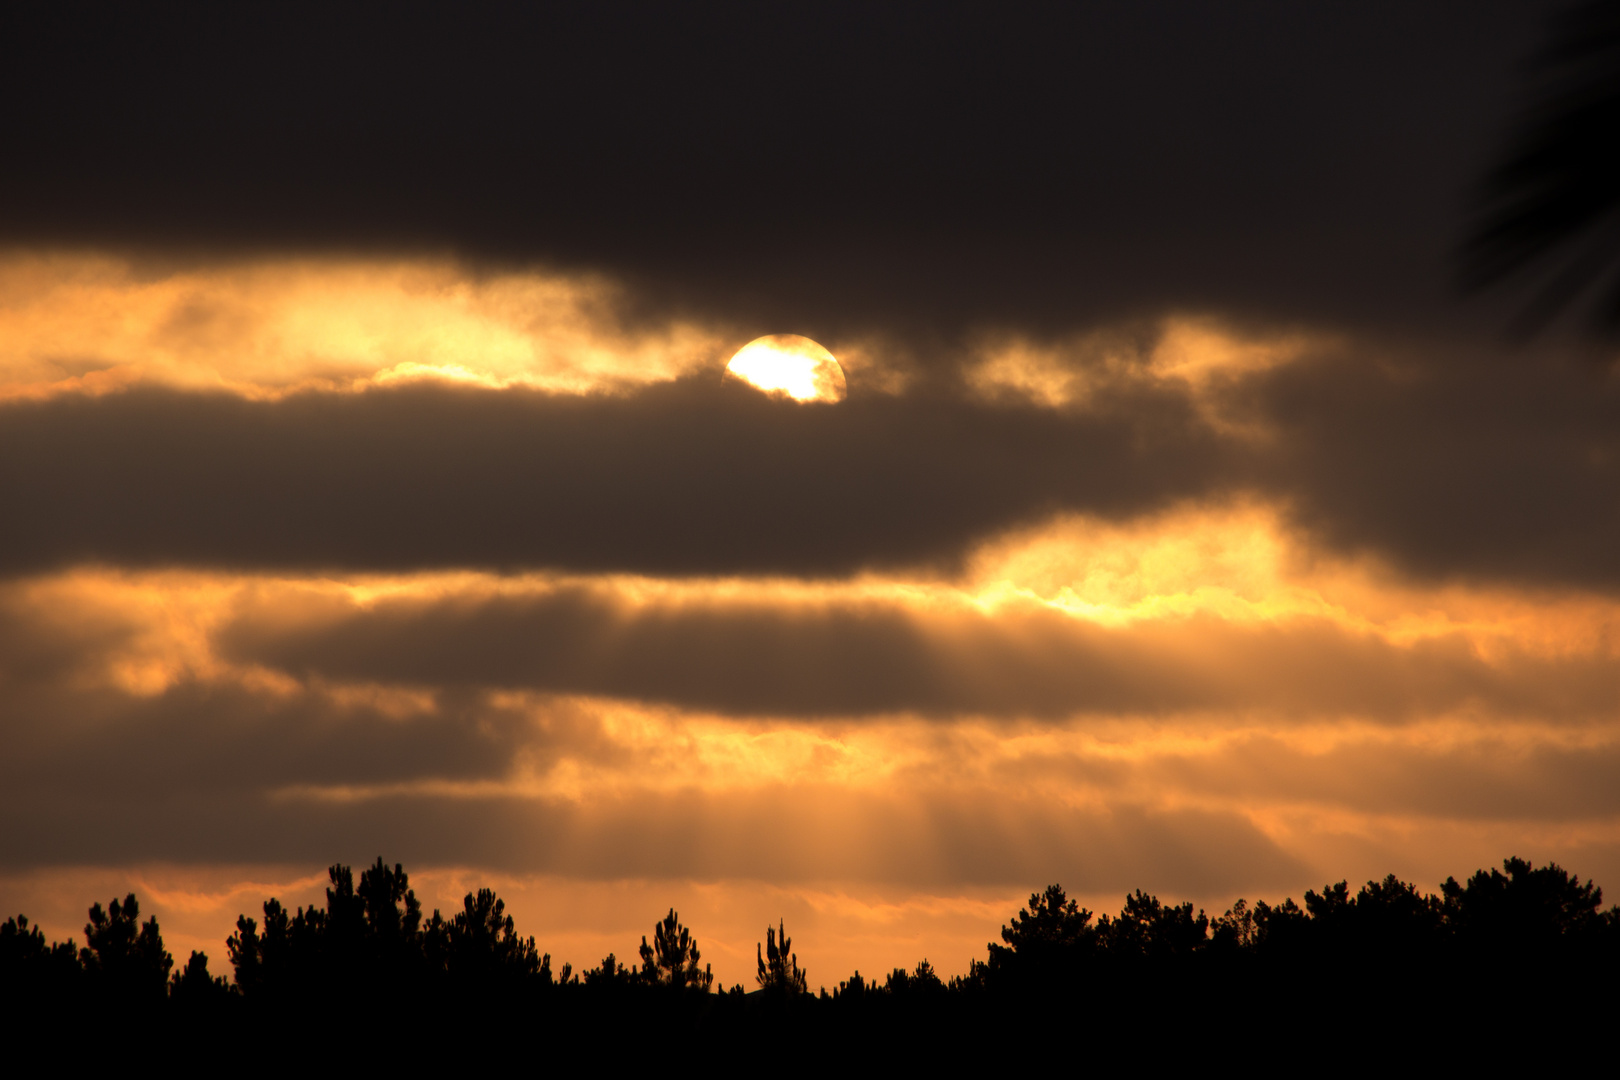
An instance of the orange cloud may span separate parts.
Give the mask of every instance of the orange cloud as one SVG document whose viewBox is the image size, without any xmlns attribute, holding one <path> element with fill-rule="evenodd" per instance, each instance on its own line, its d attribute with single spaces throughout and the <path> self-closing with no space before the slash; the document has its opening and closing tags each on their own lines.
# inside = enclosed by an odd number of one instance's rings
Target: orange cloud
<svg viewBox="0 0 1620 1080">
<path fill-rule="evenodd" d="M 1235 327 L 1210 316 L 1174 314 L 1148 322 L 1093 331 L 1064 341 L 1043 342 L 1016 335 L 990 336 L 981 341 L 965 363 L 965 381 L 978 394 L 993 399 L 1019 399 L 1058 409 L 1085 409 L 1141 387 L 1174 388 L 1189 395 L 1201 420 L 1224 435 L 1253 438 L 1265 435 L 1266 425 L 1235 410 L 1222 393 L 1245 379 L 1342 343 L 1326 334 Z"/>
<path fill-rule="evenodd" d="M 568 394 L 600 391 L 667 379 L 723 361 L 724 333 L 685 322 L 638 326 L 622 314 L 622 294 L 605 279 L 545 273 L 475 274 L 447 260 L 288 259 L 203 266 L 146 264 L 95 253 L 0 253 L 0 398 L 35 397 L 67 392 L 102 393 L 145 383 L 266 398 L 306 389 L 348 390 L 424 378 L 494 387 L 521 386 Z"/>
<path fill-rule="evenodd" d="M 1567 861 L 1599 877 L 1620 865 L 1620 726 L 1616 726 L 1611 602 L 1602 597 L 1412 584 L 1375 565 L 1322 557 L 1270 507 L 1250 503 L 1186 508 L 1124 524 L 1069 517 L 988 542 L 957 575 L 823 581 L 451 574 L 330 579 L 87 569 L 9 583 L 0 593 L 4 685 L 13 718 L 3 767 L 11 811 L 43 824 L 0 853 L 13 868 L 59 859 L 216 860 L 229 851 L 303 865 L 376 846 L 424 870 L 454 866 L 572 881 L 725 881 L 738 888 L 875 889 L 941 897 L 1032 888 L 1055 879 L 1086 895 L 1140 886 L 1214 902 L 1318 885 L 1328 876 L 1396 870 L 1428 883 L 1512 852 Z M 839 699 L 840 709 L 788 707 Z"/>
</svg>

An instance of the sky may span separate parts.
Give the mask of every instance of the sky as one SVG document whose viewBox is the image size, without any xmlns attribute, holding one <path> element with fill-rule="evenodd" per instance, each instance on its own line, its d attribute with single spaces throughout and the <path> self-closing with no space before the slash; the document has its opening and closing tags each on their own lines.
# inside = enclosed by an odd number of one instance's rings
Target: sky
<svg viewBox="0 0 1620 1080">
<path fill-rule="evenodd" d="M 327 865 L 401 861 L 430 909 L 487 883 L 559 968 L 627 954 L 673 905 L 724 983 L 752 985 L 754 945 L 782 918 L 814 986 L 928 960 L 961 974 L 1028 895 L 1054 882 L 1104 912 L 1137 887 L 1210 909 L 1395 873 L 1428 889 L 1516 854 L 1620 888 L 1620 396 L 1609 343 L 1565 328 L 1514 338 L 1512 293 L 1464 294 L 1457 262 L 1487 175 L 1527 108 L 1530 67 L 1555 4 L 1467 3 L 484 5 L 7 5 L 0 21 L 0 544 L 0 914 L 26 913 L 56 938 L 80 933 L 87 905 L 135 890 L 178 956 L 202 948 L 224 970 L 223 937 L 266 898 L 319 903 Z M 838 358 L 843 399 L 802 402 L 724 374 L 742 345 L 778 333 L 808 336 Z"/>
</svg>

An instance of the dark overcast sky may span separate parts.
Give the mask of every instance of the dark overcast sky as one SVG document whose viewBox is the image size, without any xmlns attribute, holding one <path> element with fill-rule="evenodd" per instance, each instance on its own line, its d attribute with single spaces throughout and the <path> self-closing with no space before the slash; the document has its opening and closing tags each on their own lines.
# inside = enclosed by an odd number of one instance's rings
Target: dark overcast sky
<svg viewBox="0 0 1620 1080">
<path fill-rule="evenodd" d="M 0 557 L 0 574 L 32 573 L 82 562 L 314 570 L 546 567 L 585 572 L 829 575 L 928 564 L 947 569 L 984 537 L 1067 510 L 1125 520 L 1182 501 L 1262 494 L 1338 551 L 1375 553 L 1419 577 L 1461 577 L 1615 589 L 1620 538 L 1620 399 L 1593 391 L 1592 373 L 1444 352 L 1397 370 L 1329 350 L 1240 383 L 1225 396 L 1229 409 L 1262 422 L 1272 434 L 1260 443 L 1210 428 L 1181 384 L 1126 385 L 1073 411 L 931 393 L 857 395 L 836 408 L 784 411 L 753 391 L 700 376 L 613 397 L 421 387 L 353 395 L 298 395 L 277 403 L 159 389 L 0 404 L 0 500 L 13 511 Z"/>
<path fill-rule="evenodd" d="M 124 564 L 403 570 L 444 566 L 824 575 L 954 560 L 984 536 L 1064 510 L 1127 517 L 1180 501 L 1260 493 L 1339 551 L 1373 552 L 1418 575 L 1614 586 L 1615 401 L 1581 374 L 1483 358 L 1506 319 L 1459 297 L 1452 263 L 1472 196 L 1522 105 L 1524 66 L 1540 45 L 1547 4 L 1152 3 L 1028 5 L 647 5 L 242 7 L 9 5 L 0 16 L 0 241 L 128 246 L 160 256 L 449 252 L 489 266 L 548 265 L 603 270 L 631 284 L 631 303 L 674 304 L 740 332 L 876 333 L 952 361 L 951 338 L 991 326 L 1036 336 L 1189 310 L 1355 336 L 1350 354 L 1323 345 L 1299 362 L 1231 387 L 1227 406 L 1273 432 L 1264 445 L 1212 431 L 1183 386 L 1129 381 L 1075 413 L 961 396 L 950 380 L 788 417 L 745 391 L 718 391 L 701 378 L 610 400 L 434 388 L 272 404 L 167 391 L 6 403 L 0 434 L 0 495 L 18 511 L 0 573 L 27 573 L 89 559 Z M 1388 359 L 1426 376 L 1392 376 Z"/>
<path fill-rule="evenodd" d="M 602 269 L 635 283 L 643 300 L 764 326 L 833 335 L 874 329 L 941 334 L 987 324 L 1054 330 L 1177 305 L 1292 319 L 1455 331 L 1470 318 L 1456 305 L 1448 256 L 1463 229 L 1468 198 L 1515 111 L 1522 65 L 1537 43 L 1549 4 L 1480 0 L 1466 3 L 1151 2 L 1063 4 L 342 5 L 6 4 L 0 22 L 0 241 L 120 243 L 150 249 L 451 251 L 469 258 Z"/>
</svg>

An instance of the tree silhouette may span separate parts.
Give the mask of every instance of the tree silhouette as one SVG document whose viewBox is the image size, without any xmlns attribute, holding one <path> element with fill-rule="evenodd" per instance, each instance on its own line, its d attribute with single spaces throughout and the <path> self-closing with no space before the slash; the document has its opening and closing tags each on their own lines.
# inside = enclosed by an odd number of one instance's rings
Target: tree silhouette
<svg viewBox="0 0 1620 1080">
<path fill-rule="evenodd" d="M 688 929 L 680 925 L 676 911 L 672 907 L 665 919 L 655 925 L 653 945 L 649 945 L 644 935 L 640 947 L 643 979 L 651 984 L 670 987 L 678 990 L 689 988 L 707 992 L 712 985 L 713 975 L 708 966 L 699 971 L 700 955 L 697 943 Z"/>
<path fill-rule="evenodd" d="M 1138 890 L 1127 897 L 1118 919 L 1102 918 L 1096 932 L 1111 954 L 1161 957 L 1184 956 L 1203 946 L 1206 940 L 1209 920 L 1201 910 L 1194 917 L 1192 904 L 1164 905 L 1154 896 Z"/>
<path fill-rule="evenodd" d="M 791 952 L 791 939 L 786 935 L 784 924 L 779 919 L 779 927 L 775 930 L 768 927 L 766 942 L 757 948 L 757 970 L 756 981 L 762 990 L 787 994 L 807 993 L 807 973 L 797 965 L 796 954 Z"/>
<path fill-rule="evenodd" d="M 1259 927 L 1255 911 L 1249 907 L 1245 899 L 1239 897 L 1226 913 L 1212 922 L 1212 942 L 1220 948 L 1227 949 L 1249 950 L 1255 947 L 1259 934 Z"/>
<path fill-rule="evenodd" d="M 114 899 L 105 911 L 98 902 L 91 907 L 85 931 L 87 946 L 80 954 L 81 963 L 94 982 L 109 992 L 148 1000 L 164 998 L 174 959 L 164 950 L 159 927 L 154 917 L 139 925 L 139 905 L 133 892 L 122 903 Z"/>
<path fill-rule="evenodd" d="M 1091 923 L 1092 913 L 1068 898 L 1060 884 L 1052 884 L 1042 893 L 1031 894 L 1027 908 L 1022 909 L 1000 930 L 1004 944 L 988 943 L 988 962 L 974 964 L 970 976 L 975 980 L 1005 985 L 1018 984 L 1033 987 L 1072 981 L 1077 966 L 1098 950 L 1098 931 Z"/>
<path fill-rule="evenodd" d="M 1066 949 L 1087 945 L 1096 933 L 1090 925 L 1092 912 L 1078 907 L 1077 901 L 1067 899 L 1061 884 L 1052 884 L 1042 893 L 1031 895 L 1028 907 L 1019 911 L 1000 932 L 1006 947 L 991 945 L 992 956 L 998 950 L 1029 954 L 1047 950 Z"/>
<path fill-rule="evenodd" d="M 908 972 L 902 968 L 894 968 L 886 978 L 884 991 L 894 997 L 914 997 L 946 992 L 946 984 L 942 981 L 929 961 L 925 958 L 918 963 L 912 972 Z"/>
<path fill-rule="evenodd" d="M 420 928 L 422 916 L 420 904 L 409 886 L 408 876 L 397 862 L 390 870 L 379 856 L 375 864 L 362 873 L 359 887 L 354 891 L 368 936 L 382 943 L 385 948 L 402 942 L 414 936 Z M 338 867 L 346 882 L 348 877 L 348 868 Z M 330 905 L 332 893 L 328 891 Z"/>
<path fill-rule="evenodd" d="M 588 969 L 583 972 L 583 980 L 585 985 L 592 988 L 616 991 L 636 985 L 639 973 L 631 966 L 619 963 L 615 954 L 610 952 L 597 968 Z"/>
<path fill-rule="evenodd" d="M 77 949 L 71 941 L 48 944 L 42 931 L 22 914 L 0 924 L 0 988 L 9 996 L 22 997 L 30 995 L 52 997 L 67 993 L 77 987 L 83 972 Z"/>
<path fill-rule="evenodd" d="M 464 896 L 464 909 L 447 924 L 443 924 L 448 945 L 448 965 L 451 975 L 460 979 L 491 980 L 539 976 L 542 982 L 551 982 L 550 954 L 539 954 L 533 937 L 523 938 L 516 934 L 514 918 L 505 914 L 504 904 L 491 889 L 484 888 Z M 570 970 L 565 967 L 563 979 L 569 978 Z"/>
<path fill-rule="evenodd" d="M 468 893 L 453 918 L 423 917 L 402 868 L 379 861 L 358 877 L 340 864 L 329 870 L 328 906 L 288 911 L 273 898 L 264 903 L 263 926 L 243 915 L 229 941 L 236 987 L 213 975 L 200 951 L 175 973 L 154 919 L 143 923 L 134 897 L 91 909 L 86 948 L 51 944 L 22 916 L 0 924 L 0 1004 L 7 1016 L 132 1017 L 142 1032 L 190 1037 L 263 1028 L 290 1045 L 313 1046 L 359 1028 L 420 1040 L 453 1039 L 459 1055 L 470 1030 L 502 1031 L 508 1022 L 536 1025 L 537 1040 L 563 1033 L 592 1045 L 633 1030 L 673 1046 L 685 1037 L 823 1039 L 819 1045 L 852 1050 L 883 1039 L 910 1046 L 958 1047 L 964 1030 L 1003 1030 L 997 1045 L 1026 1049 L 1084 1016 L 1105 1042 L 1175 1055 L 1231 1041 L 1223 1009 L 1167 1010 L 1165 1001 L 1264 1001 L 1265 1043 L 1290 1054 L 1352 1033 L 1386 1048 L 1429 1032 L 1460 1032 L 1482 1046 L 1500 1029 L 1605 1032 L 1620 999 L 1611 975 L 1620 957 L 1620 909 L 1602 909 L 1602 891 L 1559 867 L 1512 858 L 1430 895 L 1391 875 L 1352 891 L 1345 880 L 1273 905 L 1238 901 L 1213 923 L 1190 903 L 1169 904 L 1139 889 L 1126 896 L 1118 915 L 1095 919 L 1055 885 L 1031 896 L 969 976 L 942 980 L 928 959 L 873 981 L 857 975 L 814 997 L 781 920 L 756 951 L 760 995 L 748 999 L 741 987 L 712 996 L 712 974 L 673 908 L 642 941 L 639 970 L 610 955 L 580 979 L 552 980 L 548 961 L 489 888 Z"/>
<path fill-rule="evenodd" d="M 194 1007 L 217 1003 L 229 997 L 229 988 L 224 978 L 210 976 L 208 969 L 208 959 L 205 953 L 193 951 L 183 970 L 175 973 L 170 983 L 169 992 L 173 1000 Z"/>
<path fill-rule="evenodd" d="M 835 999 L 859 1000 L 864 998 L 871 988 L 857 969 L 848 980 L 841 981 L 833 992 Z"/>
<path fill-rule="evenodd" d="M 1528 950 L 1554 947 L 1561 941 L 1577 941 L 1603 931 L 1611 923 L 1601 911 L 1602 891 L 1589 880 L 1583 883 L 1553 862 L 1540 869 L 1519 858 L 1504 859 L 1503 870 L 1479 870 L 1469 879 L 1465 888 L 1450 877 L 1442 884 L 1441 909 L 1447 921 L 1466 942 L 1489 950 L 1522 954 Z"/>
<path fill-rule="evenodd" d="M 234 970 L 236 988 L 242 993 L 250 996 L 265 992 L 276 993 L 286 989 L 296 978 L 295 967 L 300 961 L 307 967 L 313 958 L 307 954 L 312 951 L 306 943 L 302 956 L 295 958 L 293 940 L 294 921 L 277 899 L 271 898 L 263 903 L 264 929 L 262 935 L 255 920 L 241 914 L 237 921 L 237 932 L 226 940 L 227 951 Z M 301 908 L 296 919 L 303 938 L 310 935 L 309 924 Z"/>
<path fill-rule="evenodd" d="M 548 987 L 554 985 L 549 954 L 540 953 L 532 937 L 520 937 L 503 901 L 487 887 L 465 895 L 462 910 L 446 921 L 437 910 L 427 920 L 401 865 L 388 866 L 380 858 L 355 881 L 351 869 L 339 863 L 328 870 L 327 908 L 300 909 L 292 916 L 274 897 L 265 902 L 263 931 L 254 919 L 242 915 L 227 945 L 239 989 L 245 997 L 295 998 L 312 986 L 334 981 L 375 989 L 428 991 L 449 984 L 456 992 Z M 572 978 L 571 966 L 563 965 L 562 981 Z"/>
</svg>

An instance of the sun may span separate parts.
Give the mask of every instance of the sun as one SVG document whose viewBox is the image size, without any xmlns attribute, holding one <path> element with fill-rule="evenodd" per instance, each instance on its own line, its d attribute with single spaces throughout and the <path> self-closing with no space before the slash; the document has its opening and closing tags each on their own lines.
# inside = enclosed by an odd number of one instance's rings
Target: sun
<svg viewBox="0 0 1620 1080">
<path fill-rule="evenodd" d="M 727 376 L 736 377 L 769 394 L 785 396 L 800 402 L 840 402 L 846 397 L 846 384 L 843 371 L 837 360 L 827 349 L 807 337 L 791 334 L 762 336 L 743 346 L 731 359 L 726 370 Z"/>
</svg>

